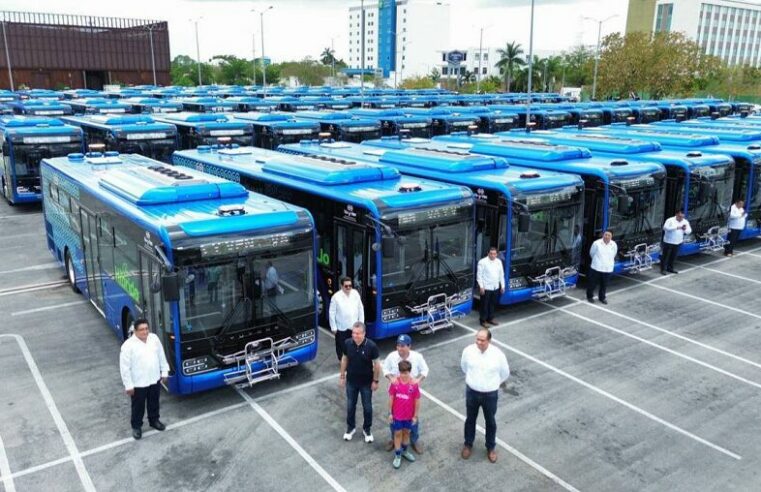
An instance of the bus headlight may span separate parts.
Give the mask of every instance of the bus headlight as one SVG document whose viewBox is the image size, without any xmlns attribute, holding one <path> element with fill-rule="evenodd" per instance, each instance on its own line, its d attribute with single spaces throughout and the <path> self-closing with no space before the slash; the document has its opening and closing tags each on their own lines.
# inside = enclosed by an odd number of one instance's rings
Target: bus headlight
<svg viewBox="0 0 761 492">
<path fill-rule="evenodd" d="M 197 357 L 183 361 L 183 373 L 187 375 L 197 374 L 213 370 L 217 365 L 216 361 L 208 355 Z"/>
</svg>

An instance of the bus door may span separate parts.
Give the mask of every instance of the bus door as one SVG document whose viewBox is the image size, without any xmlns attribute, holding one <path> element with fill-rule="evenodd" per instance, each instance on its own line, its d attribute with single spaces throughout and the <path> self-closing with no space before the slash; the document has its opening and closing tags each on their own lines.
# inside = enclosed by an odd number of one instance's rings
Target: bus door
<svg viewBox="0 0 761 492">
<path fill-rule="evenodd" d="M 142 248 L 138 248 L 140 265 L 141 301 L 142 316 L 149 322 L 151 330 L 160 338 L 171 367 L 174 367 L 174 343 L 171 323 L 167 322 L 161 290 L 161 279 L 163 268 L 161 261 L 151 253 Z"/>
<path fill-rule="evenodd" d="M 334 219 L 335 247 L 336 252 L 334 256 L 337 260 L 335 270 L 337 277 L 333 281 L 337 291 L 340 290 L 340 279 L 346 275 L 352 279 L 354 289 L 358 291 L 362 299 L 366 315 L 367 322 L 374 312 L 374 298 L 372 294 L 373 290 L 368 283 L 368 269 L 369 259 L 366 227 L 347 220 Z"/>
<path fill-rule="evenodd" d="M 91 302 L 102 312 L 104 308 L 104 301 L 100 260 L 98 252 L 98 234 L 97 219 L 95 215 L 83 208 L 80 208 L 81 234 L 85 264 L 88 291 Z"/>
<path fill-rule="evenodd" d="M 488 204 L 478 203 L 476 207 L 476 253 L 479 259 L 487 256 L 490 248 L 494 246 L 499 248 L 504 246 L 497 244 L 500 230 L 498 206 Z"/>
</svg>

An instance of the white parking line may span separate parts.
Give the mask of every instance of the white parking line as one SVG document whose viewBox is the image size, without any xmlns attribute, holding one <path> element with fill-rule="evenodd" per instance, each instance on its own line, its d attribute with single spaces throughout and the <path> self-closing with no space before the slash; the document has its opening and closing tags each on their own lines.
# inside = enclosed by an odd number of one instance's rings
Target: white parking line
<svg viewBox="0 0 761 492">
<path fill-rule="evenodd" d="M 561 487 L 569 491 L 578 492 L 578 489 L 569 484 L 551 472 L 499 438 L 497 436 L 496 443 L 505 450 Z M 453 408 L 432 395 L 427 391 L 421 388 L 420 392 L 430 400 L 463 422 L 466 420 L 466 416 L 458 412 Z M 485 434 L 485 429 L 481 426 L 477 424 L 477 429 L 481 434 Z"/>
<path fill-rule="evenodd" d="M 57 287 L 68 284 L 68 281 L 58 281 L 35 284 L 31 284 L 7 289 L 0 290 L 0 297 L 19 294 L 24 293 L 47 289 Z"/>
<path fill-rule="evenodd" d="M 0 271 L 0 274 L 6 274 L 22 272 L 26 271 L 43 270 L 53 268 L 58 268 L 59 264 L 56 262 L 49 262 L 47 263 L 19 268 L 14 269 L 10 270 Z"/>
<path fill-rule="evenodd" d="M 9 219 L 20 217 L 31 216 L 42 215 L 42 212 L 35 212 L 31 213 L 20 213 L 12 215 L 0 216 L 0 220 Z"/>
<path fill-rule="evenodd" d="M 756 382 L 730 372 L 695 358 L 666 347 L 646 339 L 577 313 L 561 308 L 552 308 L 587 322 L 641 342 L 663 351 L 671 354 L 726 376 L 754 387 L 761 389 L 761 383 Z M 659 328 L 643 323 L 643 325 L 657 329 Z M 758 366 L 757 364 L 744 360 Z M 635 322 L 637 321 L 630 318 L 628 318 Z M 710 347 L 700 344 L 701 346 Z"/>
<path fill-rule="evenodd" d="M 0 478 L 1 478 L 6 492 L 15 492 L 15 486 L 9 463 L 2 439 L 0 435 Z"/>
<path fill-rule="evenodd" d="M 244 391 L 238 389 L 236 390 L 263 419 L 318 473 L 336 492 L 346 492 L 346 490 L 310 455 L 301 447 L 285 429 L 281 426 L 257 403 Z"/>
<path fill-rule="evenodd" d="M 40 372 L 22 336 L 14 334 L 0 334 L 1 337 L 13 338 L 18 344 L 27 363 L 40 392 L 64 442 L 84 488 L 88 492 L 93 492 L 96 490 L 91 478 L 83 463 L 78 449 L 70 433 Z"/>
<path fill-rule="evenodd" d="M 639 414 L 697 442 L 711 448 L 736 460 L 742 460 L 741 456 L 696 435 L 645 410 L 583 380 L 547 363 L 516 348 L 492 338 L 492 342 L 547 369 L 575 382 L 600 395 L 622 405 Z M 465 328 L 475 333 L 479 330 L 476 330 L 461 324 Z"/>
<path fill-rule="evenodd" d="M 754 279 L 747 277 L 715 269 L 703 266 L 699 266 L 698 268 L 730 277 L 757 284 L 761 284 L 761 280 Z"/>
<path fill-rule="evenodd" d="M 70 306 L 83 304 L 89 302 L 84 300 L 80 300 L 71 302 L 48 306 L 32 309 L 14 312 L 11 313 L 11 316 L 18 316 L 51 310 L 57 309 Z"/>
</svg>

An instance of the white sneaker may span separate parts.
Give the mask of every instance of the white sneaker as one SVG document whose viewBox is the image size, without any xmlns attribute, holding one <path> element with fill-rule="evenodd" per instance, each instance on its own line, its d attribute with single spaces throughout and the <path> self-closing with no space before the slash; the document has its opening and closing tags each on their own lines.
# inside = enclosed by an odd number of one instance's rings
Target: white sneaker
<svg viewBox="0 0 761 492">
<path fill-rule="evenodd" d="M 356 431 L 356 429 L 352 429 L 351 431 L 347 432 L 343 435 L 343 439 L 346 441 L 350 441 L 355 433 Z"/>
<path fill-rule="evenodd" d="M 369 433 L 368 433 L 363 430 L 364 439 L 366 443 L 372 443 L 374 442 L 374 438 L 371 432 Z"/>
</svg>

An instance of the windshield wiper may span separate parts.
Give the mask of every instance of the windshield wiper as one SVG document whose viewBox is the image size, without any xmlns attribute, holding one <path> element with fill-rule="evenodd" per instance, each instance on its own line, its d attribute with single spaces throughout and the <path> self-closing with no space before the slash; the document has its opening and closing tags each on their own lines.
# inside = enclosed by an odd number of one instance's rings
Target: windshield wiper
<svg viewBox="0 0 761 492">
<path fill-rule="evenodd" d="M 460 279 L 450 266 L 446 260 L 442 258 L 439 248 L 439 243 L 437 239 L 436 246 L 435 259 L 437 260 L 439 265 L 443 265 L 447 277 L 450 283 L 454 285 L 455 289 L 460 290 L 459 283 Z M 437 276 L 438 278 L 438 272 L 436 272 Z"/>
<path fill-rule="evenodd" d="M 295 330 L 292 325 L 291 320 L 276 304 L 272 297 L 268 302 L 269 307 L 275 312 L 275 317 L 284 324 L 277 323 L 279 328 L 285 328 L 289 336 L 293 337 L 295 334 Z"/>
<path fill-rule="evenodd" d="M 239 300 L 223 321 L 222 326 L 215 336 L 214 339 L 220 339 L 230 328 L 233 324 L 235 319 L 240 315 L 241 311 L 245 313 L 249 312 L 252 307 L 252 300 L 247 296 L 245 296 Z M 249 320 L 248 319 L 247 315 L 244 320 L 245 321 Z"/>
</svg>

